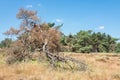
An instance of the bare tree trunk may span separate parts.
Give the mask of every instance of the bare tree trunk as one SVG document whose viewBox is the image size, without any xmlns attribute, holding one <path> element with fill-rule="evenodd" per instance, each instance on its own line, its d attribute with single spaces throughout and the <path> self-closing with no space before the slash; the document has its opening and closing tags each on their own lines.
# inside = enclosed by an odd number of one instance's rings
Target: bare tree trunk
<svg viewBox="0 0 120 80">
<path fill-rule="evenodd" d="M 47 42 L 45 42 L 43 46 L 43 52 L 47 51 L 46 50 Z"/>
<path fill-rule="evenodd" d="M 42 58 L 42 59 L 46 59 L 47 58 L 46 55 L 46 47 L 48 42 L 46 40 L 43 46 Z"/>
</svg>

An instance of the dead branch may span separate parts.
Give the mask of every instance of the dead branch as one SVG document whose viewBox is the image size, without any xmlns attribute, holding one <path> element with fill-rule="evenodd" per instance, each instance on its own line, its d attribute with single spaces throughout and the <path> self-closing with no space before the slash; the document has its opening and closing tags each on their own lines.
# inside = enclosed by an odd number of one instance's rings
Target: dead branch
<svg viewBox="0 0 120 80">
<path fill-rule="evenodd" d="M 86 64 L 75 59 L 68 56 L 64 57 L 51 53 L 48 51 L 46 51 L 46 55 L 50 60 L 50 64 L 54 67 L 56 67 L 55 63 L 61 61 L 59 62 L 64 62 L 66 64 L 72 69 L 75 69 L 69 64 L 69 60 L 70 61 L 76 64 L 77 66 L 78 64 L 77 69 L 77 70 L 81 71 L 85 71 L 87 69 L 87 65 Z"/>
</svg>

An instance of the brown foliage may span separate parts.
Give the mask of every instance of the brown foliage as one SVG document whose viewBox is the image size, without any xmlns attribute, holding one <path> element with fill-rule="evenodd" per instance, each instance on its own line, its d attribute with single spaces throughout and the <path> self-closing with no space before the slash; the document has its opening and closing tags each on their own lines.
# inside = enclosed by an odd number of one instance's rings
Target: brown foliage
<svg viewBox="0 0 120 80">
<path fill-rule="evenodd" d="M 35 25 L 33 29 L 31 30 L 31 34 L 30 38 L 32 38 L 30 40 L 38 42 L 36 45 L 39 44 L 44 44 L 42 45 L 47 44 L 47 49 L 52 52 L 59 51 L 60 49 L 60 33 L 57 29 L 53 28 L 47 28 L 47 24 L 46 26 L 44 25 L 45 26 L 41 25 L 39 26 Z"/>
<path fill-rule="evenodd" d="M 35 11 L 30 10 L 26 10 L 22 8 L 21 8 L 16 16 L 18 19 L 30 19 L 37 20 L 39 18 L 36 16 L 37 12 Z M 37 18 L 34 18 L 35 17 Z"/>
<path fill-rule="evenodd" d="M 9 30 L 2 34 L 9 35 L 18 35 L 19 32 L 20 31 L 14 28 L 12 26 Z"/>
</svg>

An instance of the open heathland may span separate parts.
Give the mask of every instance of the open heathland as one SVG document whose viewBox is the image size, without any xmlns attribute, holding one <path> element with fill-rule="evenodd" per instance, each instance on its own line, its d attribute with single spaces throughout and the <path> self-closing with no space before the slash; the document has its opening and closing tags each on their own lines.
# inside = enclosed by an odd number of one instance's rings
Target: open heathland
<svg viewBox="0 0 120 80">
<path fill-rule="evenodd" d="M 47 63 L 41 63 L 36 61 L 32 61 L 26 62 L 18 63 L 11 65 L 9 65 L 5 64 L 5 58 L 3 54 L 0 55 L 0 80 L 120 80 L 120 55 L 113 53 L 109 54 L 105 53 L 94 53 L 88 54 L 72 53 L 68 52 L 64 54 L 67 55 L 68 55 L 76 59 L 84 62 L 88 65 L 88 69 L 85 71 L 79 71 L 58 69 L 52 69 L 52 67 L 49 67 Z"/>
</svg>

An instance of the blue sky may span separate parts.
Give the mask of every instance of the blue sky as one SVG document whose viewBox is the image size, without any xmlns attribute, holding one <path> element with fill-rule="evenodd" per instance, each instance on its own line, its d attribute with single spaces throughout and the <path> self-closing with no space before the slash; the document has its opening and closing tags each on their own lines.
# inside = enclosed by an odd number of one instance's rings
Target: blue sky
<svg viewBox="0 0 120 80">
<path fill-rule="evenodd" d="M 104 32 L 113 36 L 114 37 L 120 38 L 120 0 L 0 0 L 0 41 L 7 37 L 2 34 L 2 33 L 9 29 L 12 26 L 18 28 L 20 24 L 20 20 L 16 19 L 16 15 L 19 9 L 19 8 L 23 8 L 35 10 L 38 12 L 38 16 L 41 18 L 41 22 L 54 22 L 57 24 L 65 23 L 64 24 L 64 25 L 61 29 L 61 31 L 65 33 L 67 35 L 71 33 L 73 34 L 81 30 L 92 30 L 96 32 Z"/>
</svg>

